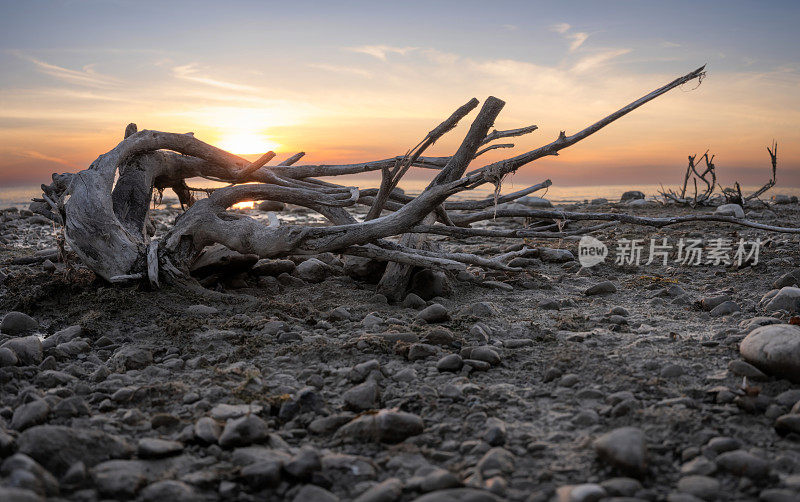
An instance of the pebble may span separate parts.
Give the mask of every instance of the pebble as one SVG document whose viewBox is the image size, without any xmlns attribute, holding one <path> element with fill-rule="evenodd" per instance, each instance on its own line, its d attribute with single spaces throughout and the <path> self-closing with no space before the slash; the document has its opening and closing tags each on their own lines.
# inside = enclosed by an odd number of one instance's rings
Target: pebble
<svg viewBox="0 0 800 502">
<path fill-rule="evenodd" d="M 550 263 L 563 263 L 576 260 L 572 252 L 566 249 L 540 248 L 539 257 L 543 262 Z"/>
<path fill-rule="evenodd" d="M 206 443 L 216 443 L 221 435 L 222 429 L 218 422 L 212 418 L 208 417 L 202 417 L 194 424 L 194 435 L 200 440 Z"/>
<path fill-rule="evenodd" d="M 603 282 L 593 285 L 588 288 L 583 293 L 588 296 L 594 295 L 605 294 L 613 293 L 617 291 L 616 285 L 610 281 L 603 281 Z"/>
<path fill-rule="evenodd" d="M 140 489 L 147 483 L 147 479 L 144 466 L 141 461 L 129 460 L 110 460 L 97 465 L 91 472 L 94 483 L 99 493 L 106 497 L 121 499 L 133 498 Z"/>
<path fill-rule="evenodd" d="M 796 313 L 800 311 L 800 288 L 787 286 L 782 288 L 771 296 L 769 292 L 763 299 L 761 303 L 767 312 L 773 312 L 777 310 L 784 310 L 792 313 Z"/>
<path fill-rule="evenodd" d="M 301 480 L 310 479 L 315 471 L 319 471 L 322 466 L 319 452 L 313 446 L 304 446 L 284 466 L 284 470 L 293 477 Z"/>
<path fill-rule="evenodd" d="M 26 335 L 38 331 L 39 327 L 39 323 L 34 319 L 26 314 L 21 312 L 11 311 L 6 314 L 0 322 L 0 332 L 13 336 L 17 336 Z"/>
<path fill-rule="evenodd" d="M 228 420 L 218 440 L 221 447 L 246 446 L 266 439 L 269 433 L 269 429 L 267 423 L 260 418 L 254 415 L 249 415 L 242 417 Z"/>
<path fill-rule="evenodd" d="M 493 349 L 487 346 L 480 346 L 472 349 L 469 353 L 468 359 L 483 361 L 493 366 L 500 364 L 501 359 L 498 353 Z"/>
<path fill-rule="evenodd" d="M 127 458 L 133 453 L 133 449 L 124 439 L 96 429 L 79 428 L 51 425 L 38 425 L 25 430 L 17 440 L 18 451 L 27 455 L 34 459 L 55 475 L 61 475 L 76 462 L 81 461 L 85 463 L 88 468 L 104 460 L 116 458 Z"/>
<path fill-rule="evenodd" d="M 407 294 L 402 303 L 402 306 L 406 308 L 417 309 L 423 308 L 427 305 L 425 301 L 417 295 L 413 293 Z"/>
<path fill-rule="evenodd" d="M 505 423 L 500 419 L 493 417 L 489 417 L 486 422 L 485 427 L 485 431 L 483 435 L 483 440 L 491 446 L 501 446 L 506 443 L 507 435 L 507 431 Z"/>
<path fill-rule="evenodd" d="M 319 283 L 323 281 L 328 277 L 334 273 L 334 268 L 329 265 L 316 258 L 309 258 L 301 263 L 294 269 L 293 273 L 297 276 L 305 281 L 312 283 Z"/>
<path fill-rule="evenodd" d="M 15 410 L 11 422 L 11 428 L 20 431 L 39 424 L 43 423 L 47 418 L 50 413 L 50 407 L 46 401 L 42 399 L 36 399 L 19 407 Z"/>
<path fill-rule="evenodd" d="M 16 354 L 12 349 L 5 347 L 0 347 L 0 368 L 14 366 L 18 364 L 19 360 Z"/>
<path fill-rule="evenodd" d="M 425 359 L 436 355 L 439 353 L 439 349 L 433 345 L 422 343 L 413 343 L 409 348 L 408 354 L 407 356 L 409 361 L 413 361 Z"/>
<path fill-rule="evenodd" d="M 132 346 L 125 346 L 118 349 L 110 358 L 109 363 L 115 372 L 124 372 L 130 370 L 143 369 L 153 363 L 153 355 L 151 351 L 142 347 Z"/>
<path fill-rule="evenodd" d="M 607 493 L 601 485 L 593 483 L 585 483 L 587 484 L 567 485 L 559 487 L 556 491 L 556 498 L 557 502 L 596 502 L 606 497 Z"/>
<path fill-rule="evenodd" d="M 735 375 L 742 376 L 755 380 L 766 380 L 767 377 L 764 373 L 754 366 L 744 361 L 736 359 L 737 360 L 731 360 L 728 365 L 728 371 Z"/>
<path fill-rule="evenodd" d="M 790 433 L 800 434 L 800 414 L 793 413 L 791 414 L 782 415 L 777 417 L 774 426 L 778 434 L 783 436 Z"/>
<path fill-rule="evenodd" d="M 145 487 L 141 492 L 140 496 L 143 502 L 162 502 L 166 501 L 173 502 L 193 502 L 199 499 L 198 495 L 195 491 L 193 487 L 181 481 L 173 480 L 161 480 L 153 483 Z"/>
<path fill-rule="evenodd" d="M 769 466 L 768 462 L 744 450 L 735 450 L 726 452 L 721 454 L 715 459 L 717 466 L 721 469 L 736 475 L 748 477 L 752 479 L 761 479 L 769 474 Z"/>
<path fill-rule="evenodd" d="M 403 484 L 401 480 L 397 478 L 389 478 L 375 485 L 354 499 L 353 502 L 393 502 L 400 499 L 403 489 Z"/>
<path fill-rule="evenodd" d="M 310 485 L 304 485 L 297 493 L 293 500 L 295 502 L 305 502 L 309 501 L 320 502 L 339 502 L 340 499 L 334 494 L 327 490 L 318 486 L 308 484 Z"/>
<path fill-rule="evenodd" d="M 437 362 L 436 367 L 438 371 L 443 372 L 456 372 L 460 371 L 463 366 L 463 361 L 460 355 L 456 354 L 450 354 L 443 357 Z"/>
<path fill-rule="evenodd" d="M 476 471 L 480 473 L 485 479 L 496 474 L 503 474 L 508 475 L 514 472 L 515 461 L 515 457 L 511 452 L 504 448 L 500 447 L 493 447 L 487 451 L 478 462 L 476 466 Z"/>
<path fill-rule="evenodd" d="M 139 458 L 160 458 L 175 455 L 183 451 L 184 446 L 181 442 L 156 438 L 144 438 L 139 440 L 137 451 Z"/>
<path fill-rule="evenodd" d="M 341 437 L 356 441 L 370 440 L 378 442 L 395 443 L 400 442 L 409 437 L 422 433 L 424 426 L 422 419 L 417 415 L 397 410 L 383 409 L 373 414 L 365 414 L 358 417 L 341 427 L 337 433 Z"/>
<path fill-rule="evenodd" d="M 730 301 L 725 301 L 712 309 L 709 314 L 712 317 L 720 317 L 724 315 L 728 315 L 741 310 L 740 306 L 736 302 Z"/>
<path fill-rule="evenodd" d="M 604 481 L 600 484 L 609 496 L 616 497 L 633 497 L 636 493 L 642 489 L 641 483 L 636 479 L 624 477 L 620 477 L 616 478 L 612 478 Z"/>
<path fill-rule="evenodd" d="M 691 475 L 682 478 L 678 481 L 677 488 L 680 492 L 688 493 L 704 500 L 716 500 L 719 495 L 720 489 L 720 483 L 715 479 L 707 476 L 699 475 Z"/>
<path fill-rule="evenodd" d="M 438 303 L 434 303 L 420 311 L 417 315 L 417 318 L 428 323 L 439 323 L 444 322 L 450 319 L 449 311 L 445 307 Z"/>
<path fill-rule="evenodd" d="M 368 381 L 352 388 L 345 392 L 342 397 L 345 404 L 345 409 L 358 412 L 373 409 L 379 407 L 379 390 L 377 384 L 373 381 Z"/>
<path fill-rule="evenodd" d="M 767 373 L 790 380 L 796 383 L 800 383 L 800 327 L 794 325 L 783 324 L 763 326 L 755 329 L 741 342 L 739 350 L 743 358 L 748 362 Z"/>
<path fill-rule="evenodd" d="M 622 427 L 609 432 L 596 439 L 594 443 L 595 450 L 600 458 L 626 472 L 637 474 L 644 474 L 647 469 L 647 448 L 645 443 L 644 434 L 640 429 L 633 427 Z"/>
<path fill-rule="evenodd" d="M 744 210 L 742 208 L 739 204 L 729 203 L 731 204 L 724 204 L 717 207 L 715 211 L 715 214 L 726 216 L 731 216 L 738 219 L 743 219 L 745 216 Z"/>
<path fill-rule="evenodd" d="M 37 365 L 41 363 L 43 359 L 43 352 L 42 343 L 39 337 L 33 335 L 9 339 L 0 346 L 11 350 L 15 353 L 20 362 L 25 365 Z"/>
<path fill-rule="evenodd" d="M 282 463 L 279 459 L 270 458 L 256 461 L 244 467 L 240 471 L 240 475 L 251 488 L 258 490 L 270 487 L 275 487 L 280 483 Z"/>
</svg>

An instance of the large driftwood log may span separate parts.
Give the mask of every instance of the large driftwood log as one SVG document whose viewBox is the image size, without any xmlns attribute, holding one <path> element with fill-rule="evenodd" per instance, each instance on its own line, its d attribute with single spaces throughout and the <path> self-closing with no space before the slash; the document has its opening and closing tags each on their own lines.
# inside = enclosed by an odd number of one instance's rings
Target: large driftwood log
<svg viewBox="0 0 800 502">
<path fill-rule="evenodd" d="M 423 157 L 423 152 L 479 104 L 474 99 L 458 109 L 405 155 L 377 161 L 345 165 L 294 165 L 304 154 L 297 154 L 273 166 L 266 165 L 275 155 L 269 151 L 253 163 L 198 140 L 193 135 L 141 130 L 130 124 L 121 143 L 78 173 L 54 174 L 52 184 L 43 186 L 43 197 L 35 200 L 31 208 L 63 225 L 67 242 L 84 263 L 99 276 L 111 282 L 146 281 L 153 285 L 186 282 L 190 265 L 207 245 L 221 244 L 234 251 L 266 258 L 332 252 L 389 261 L 382 288 L 403 293 L 412 266 L 456 270 L 468 265 L 491 269 L 514 270 L 506 264 L 512 255 L 489 259 L 462 253 L 445 253 L 425 249 L 422 243 L 426 234 L 561 237 L 588 232 L 619 222 L 660 226 L 683 222 L 679 219 L 649 220 L 621 215 L 566 213 L 555 211 L 531 211 L 524 214 L 499 210 L 455 215 L 452 210 L 483 210 L 499 202 L 512 201 L 550 185 L 549 180 L 505 196 L 473 201 L 449 201 L 450 196 L 490 183 L 499 186 L 505 176 L 531 162 L 575 144 L 642 105 L 680 85 L 705 75 L 703 66 L 659 88 L 571 136 L 562 132 L 556 140 L 540 148 L 466 172 L 473 160 L 490 149 L 510 146 L 490 142 L 533 132 L 537 126 L 489 132 L 505 102 L 493 97 L 487 98 L 456 153 L 449 157 Z M 228 209 L 239 201 L 276 201 L 306 207 L 324 216 L 332 224 L 325 226 L 265 224 Z M 553 229 L 552 224 L 519 231 L 491 231 L 468 228 L 471 222 L 508 215 L 569 220 L 611 220 L 602 224 L 575 230 Z M 185 209 L 172 228 L 159 239 L 150 241 L 145 230 L 153 192 L 173 188 Z M 396 190 L 401 177 L 413 166 L 439 171 L 425 191 L 412 198 Z M 379 170 L 383 174 L 380 188 L 363 190 L 316 179 Z M 230 184 L 208 192 L 208 197 L 197 200 L 184 180 L 197 176 Z M 359 222 L 346 208 L 359 204 L 371 207 L 366 218 Z M 779 231 L 795 231 L 757 225 L 725 217 L 712 219 Z M 402 236 L 399 243 L 388 241 L 387 237 Z"/>
</svg>

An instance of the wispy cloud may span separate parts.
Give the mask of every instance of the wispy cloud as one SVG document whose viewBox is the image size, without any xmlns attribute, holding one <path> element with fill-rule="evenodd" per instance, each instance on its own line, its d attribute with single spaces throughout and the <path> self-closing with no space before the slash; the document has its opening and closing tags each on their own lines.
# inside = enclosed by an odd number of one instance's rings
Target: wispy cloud
<svg viewBox="0 0 800 502">
<path fill-rule="evenodd" d="M 14 150 L 11 154 L 15 154 L 20 157 L 34 159 L 39 160 L 43 160 L 67 166 L 71 168 L 75 168 L 78 167 L 74 163 L 62 158 L 51 156 L 32 150 Z"/>
<path fill-rule="evenodd" d="M 102 74 L 95 71 L 94 64 L 85 65 L 81 70 L 73 70 L 46 62 L 16 51 L 10 52 L 20 58 L 33 63 L 40 72 L 65 82 L 77 85 L 99 88 L 115 86 L 121 84 L 120 80 L 111 76 Z"/>
<path fill-rule="evenodd" d="M 514 31 L 518 30 L 518 26 L 513 24 L 504 24 L 500 26 L 503 31 Z"/>
<path fill-rule="evenodd" d="M 372 78 L 373 74 L 368 70 L 346 66 L 334 65 L 323 63 L 313 63 L 308 65 L 309 67 L 330 72 L 349 75 L 353 75 L 368 78 Z"/>
<path fill-rule="evenodd" d="M 660 45 L 663 48 L 676 48 L 681 47 L 681 44 L 669 41 L 662 41 Z"/>
<path fill-rule="evenodd" d="M 601 66 L 607 63 L 611 60 L 620 56 L 630 53 L 632 49 L 609 49 L 585 57 L 576 62 L 572 67 L 571 70 L 576 73 L 583 73 Z"/>
<path fill-rule="evenodd" d="M 173 75 L 177 78 L 223 89 L 245 92 L 256 92 L 259 90 L 253 86 L 220 80 L 201 74 L 199 66 L 195 63 L 179 66 L 172 68 Z"/>
<path fill-rule="evenodd" d="M 562 34 L 566 33 L 571 27 L 571 25 L 567 23 L 558 23 L 556 24 L 551 26 L 551 30 L 556 32 Z"/>
<path fill-rule="evenodd" d="M 569 49 L 570 53 L 575 51 L 589 38 L 589 34 L 585 32 L 571 32 L 571 25 L 567 23 L 558 23 L 550 27 L 551 30 L 562 35 L 566 39 L 571 41 Z"/>
<path fill-rule="evenodd" d="M 366 54 L 386 62 L 388 54 L 394 54 L 405 55 L 417 49 L 417 47 L 396 47 L 384 45 L 364 45 L 366 46 L 350 47 L 345 49 L 353 52 Z"/>
</svg>

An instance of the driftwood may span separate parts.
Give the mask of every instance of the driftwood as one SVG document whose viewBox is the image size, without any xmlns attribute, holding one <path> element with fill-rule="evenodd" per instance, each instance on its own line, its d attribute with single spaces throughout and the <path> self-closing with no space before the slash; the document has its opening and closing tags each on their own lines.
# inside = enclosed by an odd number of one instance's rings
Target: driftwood
<svg viewBox="0 0 800 502">
<path fill-rule="evenodd" d="M 482 211 L 499 202 L 512 201 L 551 185 L 549 180 L 505 196 L 473 201 L 449 201 L 450 196 L 490 183 L 499 188 L 505 176 L 542 157 L 553 155 L 589 136 L 628 113 L 672 89 L 704 75 L 704 66 L 659 88 L 571 136 L 562 132 L 555 141 L 536 149 L 466 172 L 473 160 L 490 149 L 510 146 L 490 142 L 533 132 L 536 126 L 504 131 L 490 131 L 505 102 L 490 96 L 484 103 L 457 151 L 451 157 L 424 157 L 424 151 L 480 104 L 474 99 L 464 104 L 404 156 L 349 165 L 294 165 L 304 154 L 297 154 L 273 166 L 266 165 L 275 155 L 270 151 L 253 163 L 198 140 L 192 135 L 143 130 L 130 123 L 121 142 L 79 173 L 54 174 L 51 185 L 42 185 L 43 196 L 33 202 L 31 209 L 63 225 L 67 244 L 95 274 L 112 283 L 143 281 L 155 287 L 165 283 L 188 284 L 190 265 L 206 247 L 217 243 L 237 252 L 268 258 L 333 252 L 390 262 L 380 286 L 396 295 L 405 291 L 411 266 L 461 271 L 468 265 L 489 269 L 514 270 L 506 264 L 514 254 L 489 259 L 463 253 L 444 253 L 424 247 L 425 234 L 533 237 L 562 237 L 592 231 L 617 222 L 662 226 L 682 220 L 648 221 L 624 215 L 584 215 L 554 211 L 507 212 L 501 209 Z M 330 221 L 328 226 L 284 225 L 274 220 L 268 225 L 228 209 L 238 202 L 265 200 L 294 204 L 316 211 Z M 493 217 L 518 216 L 567 220 L 613 220 L 606 223 L 572 231 L 546 224 L 522 231 L 491 231 L 469 228 L 470 223 Z M 146 232 L 150 199 L 166 187 L 174 190 L 185 209 L 165 235 L 151 241 Z M 439 171 L 426 189 L 414 198 L 396 190 L 400 179 L 413 166 Z M 383 178 L 379 188 L 362 190 L 317 179 L 380 170 Z M 224 182 L 229 186 L 206 191 L 208 197 L 196 199 L 184 180 L 195 177 Z M 360 222 L 346 208 L 358 205 L 370 206 L 366 217 Z M 709 220 L 744 224 L 739 220 L 718 216 Z M 398 243 L 386 239 L 391 236 L 403 236 Z M 478 213 L 455 213 L 474 210 Z"/>
<path fill-rule="evenodd" d="M 675 191 L 661 189 L 660 194 L 665 200 L 682 204 L 688 204 L 693 207 L 709 204 L 714 196 L 715 188 L 719 187 L 727 203 L 732 203 L 743 205 L 750 200 L 757 199 L 776 184 L 777 158 L 777 143 L 773 141 L 772 147 L 767 147 L 771 162 L 771 178 L 760 188 L 748 196 L 743 195 L 738 181 L 734 182 L 734 187 L 723 188 L 717 183 L 716 166 L 713 161 L 714 155 L 709 156 L 708 150 L 699 159 L 705 162 L 705 168 L 702 172 L 698 171 L 697 155 L 688 156 L 688 166 L 684 177 L 684 181 L 679 193 Z M 691 198 L 687 197 L 687 189 L 690 178 L 694 185 L 694 192 Z M 702 191 L 698 193 L 698 179 L 706 185 Z"/>
</svg>

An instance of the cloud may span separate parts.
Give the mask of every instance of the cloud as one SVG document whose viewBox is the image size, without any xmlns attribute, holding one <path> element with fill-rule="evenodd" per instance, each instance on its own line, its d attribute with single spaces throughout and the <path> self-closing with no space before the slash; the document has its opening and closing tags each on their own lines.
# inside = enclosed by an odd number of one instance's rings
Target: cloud
<svg viewBox="0 0 800 502">
<path fill-rule="evenodd" d="M 513 24 L 502 24 L 500 28 L 504 31 L 514 31 L 518 30 L 518 26 Z"/>
<path fill-rule="evenodd" d="M 571 41 L 569 49 L 570 53 L 575 51 L 589 38 L 589 34 L 585 32 L 576 32 L 570 33 L 571 25 L 567 23 L 558 23 L 550 27 L 551 30 L 562 35 L 566 39 Z"/>
<path fill-rule="evenodd" d="M 395 47 L 384 45 L 364 45 L 366 46 L 350 47 L 345 49 L 353 52 L 367 54 L 383 61 L 387 61 L 387 56 L 392 53 L 401 55 L 405 55 L 408 53 L 417 49 L 417 47 Z"/>
<path fill-rule="evenodd" d="M 578 73 L 584 73 L 603 65 L 615 58 L 631 52 L 631 49 L 610 49 L 590 55 L 583 58 L 578 61 L 572 66 L 571 71 Z"/>
<path fill-rule="evenodd" d="M 573 41 L 570 45 L 570 52 L 574 52 L 585 42 L 589 35 L 588 33 L 583 32 L 579 32 L 567 36 Z"/>
<path fill-rule="evenodd" d="M 309 67 L 321 70 L 335 73 L 352 75 L 367 78 L 372 78 L 373 76 L 372 72 L 363 69 L 345 66 L 333 65 L 322 63 L 313 63 L 308 65 Z"/>
<path fill-rule="evenodd" d="M 243 92 L 256 92 L 259 90 L 252 86 L 230 82 L 219 80 L 200 74 L 199 73 L 200 69 L 196 63 L 190 63 L 190 64 L 179 66 L 172 68 L 173 75 L 177 78 L 194 82 L 219 88 Z"/>
<path fill-rule="evenodd" d="M 659 45 L 663 48 L 676 48 L 681 47 L 681 44 L 669 41 L 664 41 Z"/>
<path fill-rule="evenodd" d="M 33 150 L 14 150 L 12 153 L 20 157 L 34 159 L 39 160 L 43 160 L 67 166 L 71 168 L 75 168 L 78 167 L 74 163 L 62 158 L 50 156 Z"/>
<path fill-rule="evenodd" d="M 73 70 L 52 64 L 46 62 L 18 52 L 12 52 L 15 56 L 33 63 L 40 72 L 65 82 L 77 85 L 100 88 L 115 86 L 121 84 L 120 80 L 110 76 L 98 73 L 94 69 L 95 65 L 91 64 L 84 66 L 81 71 Z"/>
</svg>

